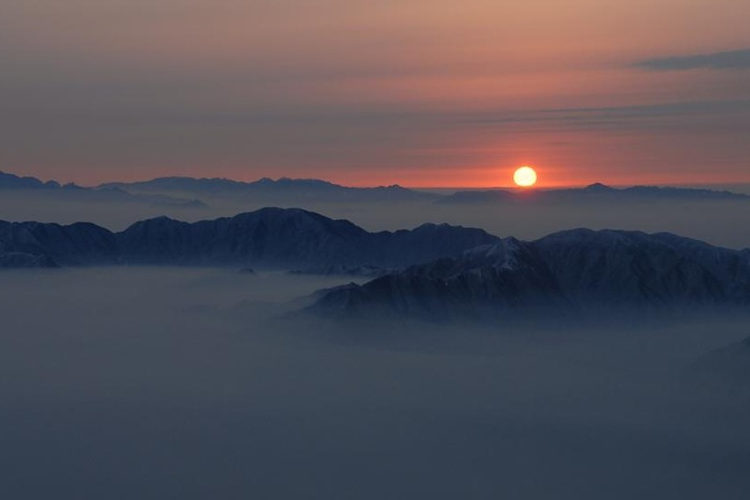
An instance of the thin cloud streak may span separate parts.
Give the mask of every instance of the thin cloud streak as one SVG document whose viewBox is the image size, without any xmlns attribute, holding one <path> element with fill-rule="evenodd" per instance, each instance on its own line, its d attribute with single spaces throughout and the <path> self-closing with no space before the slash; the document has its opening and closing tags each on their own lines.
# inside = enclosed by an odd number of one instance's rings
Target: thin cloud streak
<svg viewBox="0 0 750 500">
<path fill-rule="evenodd" d="M 646 70 L 657 71 L 672 71 L 701 69 L 724 70 L 735 70 L 750 69 L 750 49 L 736 50 L 712 53 L 677 56 L 649 59 L 636 63 L 636 66 Z"/>
<path fill-rule="evenodd" d="M 566 130 L 626 128 L 653 131 L 654 128 L 665 128 L 673 131 L 690 129 L 695 130 L 705 126 L 706 132 L 715 132 L 721 124 L 737 129 L 750 127 L 750 100 L 725 100 L 727 101 L 678 102 L 625 106 L 601 107 L 577 107 L 533 110 L 518 113 L 504 112 L 474 114 L 460 118 L 459 123 L 478 125 L 513 125 L 517 127 L 523 124 L 531 128 L 562 131 Z"/>
</svg>

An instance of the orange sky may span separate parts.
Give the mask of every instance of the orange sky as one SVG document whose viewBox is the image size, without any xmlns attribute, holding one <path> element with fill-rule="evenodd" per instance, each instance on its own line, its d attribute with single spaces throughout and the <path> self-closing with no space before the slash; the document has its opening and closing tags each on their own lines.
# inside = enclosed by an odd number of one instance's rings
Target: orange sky
<svg viewBox="0 0 750 500">
<path fill-rule="evenodd" d="M 393 184 L 420 186 L 490 186 L 506 184 L 507 171 L 525 162 L 539 167 L 541 185 L 567 185 L 601 181 L 615 184 L 750 182 L 750 30 L 750 3 L 744 0 L 527 0 L 523 2 L 422 0 L 349 1 L 131 0 L 41 0 L 5 4 L 0 22 L 4 68 L 0 91 L 7 98 L 0 121 L 0 170 L 89 184 L 112 179 L 139 179 L 165 175 L 219 176 L 248 179 L 264 176 L 318 177 L 352 185 Z"/>
</svg>

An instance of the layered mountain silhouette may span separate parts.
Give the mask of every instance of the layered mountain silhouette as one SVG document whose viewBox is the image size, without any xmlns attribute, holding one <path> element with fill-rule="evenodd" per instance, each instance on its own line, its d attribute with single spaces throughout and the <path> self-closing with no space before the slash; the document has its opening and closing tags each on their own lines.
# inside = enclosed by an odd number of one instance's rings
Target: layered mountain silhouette
<svg viewBox="0 0 750 500">
<path fill-rule="evenodd" d="M 44 182 L 34 177 L 22 177 L 0 171 L 0 189 L 58 189 L 62 187 L 58 182 L 52 181 Z"/>
<path fill-rule="evenodd" d="M 55 201 L 143 203 L 155 206 L 165 206 L 179 208 L 205 208 L 205 204 L 199 200 L 181 198 L 158 193 L 146 194 L 131 193 L 115 187 L 92 188 L 79 186 L 73 183 L 63 184 L 53 180 L 44 182 L 34 177 L 23 177 L 8 173 L 0 172 L 0 192 L 18 192 L 26 195 L 31 194 L 44 196 Z"/>
<path fill-rule="evenodd" d="M 427 223 L 412 230 L 369 232 L 345 220 L 336 220 L 302 209 L 267 208 L 231 217 L 189 223 L 163 217 L 141 221 L 118 233 L 90 223 L 65 224 L 0 221 L 0 267 L 41 267 L 130 264 L 199 265 L 286 269 L 299 272 L 371 275 L 384 275 L 362 285 L 348 285 L 319 293 L 310 310 L 318 314 L 350 317 L 391 315 L 435 319 L 498 317 L 532 310 L 561 311 L 572 314 L 634 306 L 657 309 L 695 305 L 750 305 L 750 250 L 730 250 L 668 233 L 648 234 L 642 232 L 580 229 L 561 232 L 530 242 L 493 236 L 480 229 Z"/>
<path fill-rule="evenodd" d="M 273 267 L 310 272 L 342 272 L 367 266 L 393 269 L 449 256 L 455 256 L 472 247 L 500 240 L 482 230 L 457 226 L 425 224 L 412 230 L 369 232 L 345 220 L 335 220 L 301 209 L 267 208 L 227 218 L 188 223 L 164 217 L 140 221 L 118 234 L 93 224 L 81 223 L 66 226 L 33 222 L 16 223 L 0 222 L 0 262 L 7 267 L 102 264 L 232 265 Z"/>
<path fill-rule="evenodd" d="M 244 182 L 220 178 L 163 177 L 143 182 L 102 184 L 100 188 L 119 189 L 132 193 L 179 193 L 199 197 L 241 197 L 258 201 L 278 201 L 289 199 L 308 201 L 368 202 L 385 201 L 431 201 L 450 204 L 494 203 L 514 201 L 592 201 L 685 200 L 750 200 L 750 196 L 724 190 L 647 186 L 636 186 L 625 188 L 616 188 L 597 183 L 581 188 L 542 190 L 482 190 L 460 191 L 447 195 L 405 188 L 397 185 L 373 187 L 348 187 L 317 179 L 263 178 L 252 182 Z"/>
<path fill-rule="evenodd" d="M 749 195 L 722 190 L 716 190 L 693 188 L 645 186 L 636 186 L 624 188 L 615 188 L 600 183 L 596 183 L 582 188 L 539 190 L 483 190 L 459 191 L 438 200 L 439 203 L 456 204 L 469 204 L 542 201 L 567 201 L 571 202 L 580 201 L 588 202 L 605 201 L 640 201 L 677 200 L 690 201 L 713 200 L 739 200 L 750 201 Z"/>
<path fill-rule="evenodd" d="M 32 190 L 54 195 L 61 198 L 100 201 L 137 201 L 163 205 L 199 208 L 205 205 L 204 201 L 216 198 L 228 198 L 233 200 L 267 204 L 298 204 L 308 202 L 432 202 L 448 204 L 476 204 L 518 202 L 596 202 L 680 200 L 685 201 L 720 200 L 750 201 L 750 195 L 721 190 L 673 187 L 639 186 L 616 188 L 599 183 L 580 188 L 541 190 L 505 190 L 501 189 L 458 191 L 449 195 L 402 187 L 398 185 L 370 187 L 349 187 L 318 179 L 264 178 L 250 182 L 219 178 L 163 177 L 145 181 L 105 183 L 95 187 L 84 187 L 52 181 L 45 182 L 33 177 L 26 177 L 0 172 L 0 190 Z"/>
<path fill-rule="evenodd" d="M 660 310 L 693 305 L 750 305 L 750 252 L 715 247 L 702 242 L 665 233 L 647 234 L 640 232 L 580 229 L 556 233 L 530 243 L 509 238 L 470 250 L 457 258 L 442 259 L 381 277 L 360 286 L 353 284 L 322 293 L 309 310 L 319 314 L 349 317 L 380 317 L 387 315 L 434 319 L 474 318 L 508 316 L 533 310 L 560 311 L 575 314 L 594 314 L 600 311 L 636 307 Z"/>
<path fill-rule="evenodd" d="M 410 201 L 431 200 L 439 195 L 405 188 L 397 185 L 372 187 L 348 187 L 317 179 L 300 179 L 282 178 L 276 179 L 264 178 L 251 182 L 245 182 L 220 178 L 164 177 L 147 181 L 128 183 L 110 183 L 101 185 L 100 188 L 115 188 L 134 193 L 188 193 L 192 196 L 203 197 L 215 196 L 220 197 L 239 197 L 257 201 L 270 200 L 277 201 L 285 199 L 300 201 L 361 202 L 366 201 Z"/>
</svg>

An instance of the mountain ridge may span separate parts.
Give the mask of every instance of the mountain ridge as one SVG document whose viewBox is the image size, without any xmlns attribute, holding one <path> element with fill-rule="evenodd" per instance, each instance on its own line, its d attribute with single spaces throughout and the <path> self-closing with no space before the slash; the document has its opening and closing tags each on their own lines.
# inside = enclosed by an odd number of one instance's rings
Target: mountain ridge
<svg viewBox="0 0 750 500">
<path fill-rule="evenodd" d="M 649 234 L 637 231 L 593 230 L 582 228 L 555 233 L 531 242 L 524 242 L 512 238 L 466 251 L 459 257 L 443 259 L 379 277 L 362 285 L 355 285 L 321 294 L 308 311 L 319 315 L 339 317 L 374 317 L 395 316 L 434 320 L 480 318 L 525 315 L 534 310 L 555 311 L 587 315 L 603 310 L 616 310 L 634 306 L 643 309 L 666 309 L 694 304 L 722 306 L 727 305 L 750 305 L 750 252 L 727 249 L 667 233 Z"/>
<path fill-rule="evenodd" d="M 205 208 L 206 206 L 202 201 L 195 199 L 184 199 L 157 193 L 151 194 L 135 194 L 116 187 L 84 187 L 72 183 L 62 184 L 56 180 L 42 181 L 35 177 L 24 177 L 0 171 L 0 192 L 6 191 L 28 193 L 32 192 L 54 197 L 54 201 L 125 202 L 134 202 L 147 203 L 154 206 L 167 206 L 175 208 Z"/>
<path fill-rule="evenodd" d="M 717 190 L 701 188 L 638 185 L 620 188 L 612 187 L 602 183 L 594 183 L 580 188 L 518 190 L 498 189 L 467 191 L 459 191 L 438 200 L 437 203 L 452 204 L 472 204 L 514 202 L 533 202 L 547 201 L 551 202 L 568 201 L 645 201 L 668 200 L 702 201 L 707 200 L 719 200 L 750 201 L 750 195 L 724 190 Z"/>
<path fill-rule="evenodd" d="M 0 255 L 20 252 L 28 255 L 28 261 L 33 262 L 32 256 L 48 258 L 57 265 L 114 264 L 151 264 L 268 266 L 310 272 L 336 268 L 371 266 L 387 268 L 395 268 L 458 254 L 469 248 L 499 239 L 479 229 L 445 225 L 425 224 L 411 230 L 369 232 L 346 220 L 335 220 L 307 210 L 268 207 L 234 216 L 188 223 L 162 216 L 136 222 L 123 231 L 116 233 L 90 223 L 78 223 L 66 226 L 33 222 L 15 223 L 0 221 Z"/>
<path fill-rule="evenodd" d="M 441 194 L 425 190 L 403 187 L 397 184 L 385 186 L 359 187 L 346 186 L 321 179 L 280 177 L 276 179 L 265 177 L 252 181 L 242 181 L 226 178 L 214 177 L 166 176 L 143 181 L 125 182 L 108 182 L 92 187 L 78 186 L 72 183 L 64 184 L 54 180 L 45 182 L 33 177 L 24 177 L 0 171 L 0 189 L 29 189 L 52 192 L 82 192 L 92 195 L 143 198 L 154 203 L 179 204 L 196 207 L 203 203 L 200 197 L 232 197 L 269 203 L 291 197 L 290 201 L 330 201 L 334 202 L 381 201 L 430 201 L 443 204 L 469 204 L 547 201 L 641 201 L 674 200 L 698 201 L 709 200 L 726 200 L 745 201 L 750 200 L 750 195 L 731 191 L 704 188 L 638 185 L 627 187 L 612 187 L 599 182 L 578 188 L 542 189 L 506 189 L 460 190 L 450 194 Z M 188 193 L 197 198 L 191 200 L 173 197 L 175 193 Z"/>
<path fill-rule="evenodd" d="M 183 176 L 158 177 L 147 181 L 105 183 L 97 187 L 102 188 L 117 188 L 132 192 L 183 192 L 206 196 L 235 196 L 261 198 L 276 197 L 284 195 L 300 196 L 304 199 L 340 201 L 400 201 L 436 199 L 439 195 L 422 191 L 405 188 L 396 184 L 387 186 L 359 187 L 346 186 L 319 179 L 282 177 L 275 179 L 264 177 L 254 181 L 241 181 L 224 178 L 199 178 Z"/>
</svg>

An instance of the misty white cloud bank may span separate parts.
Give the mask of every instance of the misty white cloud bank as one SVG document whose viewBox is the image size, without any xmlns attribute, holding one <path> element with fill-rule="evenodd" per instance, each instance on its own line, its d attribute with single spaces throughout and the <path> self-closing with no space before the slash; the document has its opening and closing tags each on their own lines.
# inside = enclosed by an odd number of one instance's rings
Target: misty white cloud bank
<svg viewBox="0 0 750 500">
<path fill-rule="evenodd" d="M 708 316 L 670 324 L 639 322 L 637 318 L 606 329 L 566 329 L 539 321 L 540 326 L 510 329 L 500 323 L 486 328 L 419 327 L 406 323 L 371 324 L 369 328 L 347 329 L 333 323 L 277 317 L 296 307 L 296 299 L 341 280 L 278 273 L 238 274 L 232 270 L 133 267 L 5 272 L 0 283 L 0 360 L 4 375 L 0 383 L 4 490 L 14 498 L 136 498 L 245 498 L 249 496 L 377 499 L 404 495 L 414 498 L 571 498 L 743 498 L 749 487 L 748 381 L 729 380 L 714 372 L 695 374 L 691 366 L 707 354 L 748 336 L 746 319 Z"/>
</svg>

